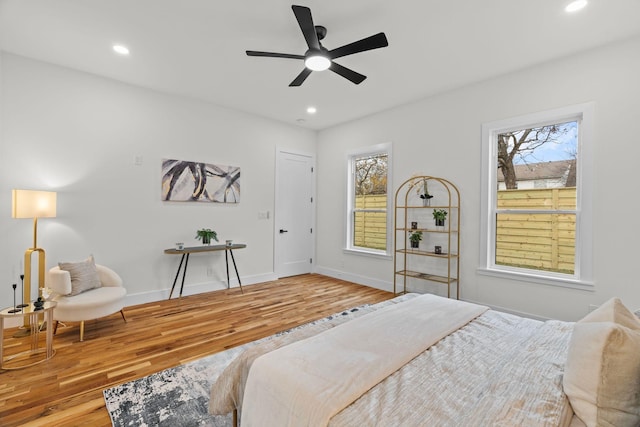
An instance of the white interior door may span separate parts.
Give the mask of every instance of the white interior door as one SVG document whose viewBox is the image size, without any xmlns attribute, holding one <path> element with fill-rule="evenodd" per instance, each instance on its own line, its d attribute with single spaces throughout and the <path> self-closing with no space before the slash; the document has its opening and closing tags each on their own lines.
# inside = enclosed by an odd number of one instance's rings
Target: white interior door
<svg viewBox="0 0 640 427">
<path fill-rule="evenodd" d="M 274 267 L 277 277 L 283 277 L 310 273 L 312 266 L 314 236 L 313 231 L 314 216 L 313 189 L 313 174 L 314 160 L 312 156 L 281 151 L 277 153 L 276 177 L 276 197 L 274 223 L 275 227 L 275 253 Z"/>
</svg>

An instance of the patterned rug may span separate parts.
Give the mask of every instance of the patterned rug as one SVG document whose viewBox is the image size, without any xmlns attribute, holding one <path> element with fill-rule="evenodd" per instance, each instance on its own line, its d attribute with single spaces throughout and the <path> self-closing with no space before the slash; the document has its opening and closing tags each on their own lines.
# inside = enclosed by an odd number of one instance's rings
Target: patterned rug
<svg viewBox="0 0 640 427">
<path fill-rule="evenodd" d="M 232 427 L 231 413 L 225 416 L 211 416 L 207 411 L 211 385 L 224 369 L 241 352 L 248 347 L 273 337 L 269 337 L 255 341 L 172 368 L 103 391 L 107 409 L 114 426 L 167 426 L 176 427 L 197 426 Z M 314 324 L 331 320 L 339 316 L 347 319 L 356 317 L 369 310 L 369 305 L 364 305 L 309 323 Z M 302 326 L 275 335 L 281 335 L 306 326 Z M 376 308 L 385 305 L 389 301 L 374 305 Z"/>
</svg>

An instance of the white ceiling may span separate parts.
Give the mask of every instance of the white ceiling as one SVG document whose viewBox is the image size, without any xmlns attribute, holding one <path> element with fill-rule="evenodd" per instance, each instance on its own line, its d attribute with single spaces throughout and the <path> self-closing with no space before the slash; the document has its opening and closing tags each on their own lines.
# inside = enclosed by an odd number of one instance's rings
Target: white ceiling
<svg viewBox="0 0 640 427">
<path fill-rule="evenodd" d="M 362 84 L 356 85 L 329 71 L 313 73 L 300 88 L 287 87 L 303 68 L 302 60 L 246 57 L 245 49 L 302 54 L 308 49 L 288 1 L 272 0 L 0 0 L 0 48 L 5 51 L 173 94 L 183 95 L 312 129 L 322 129 L 435 94 L 553 59 L 640 34 L 640 0 L 590 0 L 586 8 L 574 14 L 565 13 L 564 7 L 570 0 L 307 0 L 294 3 L 310 7 L 316 25 L 324 25 L 329 31 L 323 43 L 329 50 L 382 31 L 387 34 L 389 47 L 340 58 L 337 62 L 369 77 Z M 131 51 L 130 57 L 117 56 L 110 48 L 115 42 L 127 45 Z M 310 104 L 318 108 L 316 115 L 308 115 L 305 110 Z"/>
</svg>

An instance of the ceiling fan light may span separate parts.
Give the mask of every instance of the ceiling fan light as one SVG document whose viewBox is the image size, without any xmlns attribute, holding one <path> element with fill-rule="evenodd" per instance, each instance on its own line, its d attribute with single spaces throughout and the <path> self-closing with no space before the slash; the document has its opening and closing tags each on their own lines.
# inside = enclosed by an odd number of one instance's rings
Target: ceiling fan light
<svg viewBox="0 0 640 427">
<path fill-rule="evenodd" d="M 331 63 L 330 59 L 325 56 L 317 54 L 318 55 L 314 55 L 308 56 L 305 60 L 305 66 L 313 71 L 322 71 L 327 69 L 330 67 Z"/>
</svg>

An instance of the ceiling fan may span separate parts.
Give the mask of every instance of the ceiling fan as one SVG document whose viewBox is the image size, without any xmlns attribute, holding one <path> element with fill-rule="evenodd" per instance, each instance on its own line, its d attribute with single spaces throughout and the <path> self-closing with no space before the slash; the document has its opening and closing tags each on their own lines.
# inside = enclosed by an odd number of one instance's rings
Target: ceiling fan
<svg viewBox="0 0 640 427">
<path fill-rule="evenodd" d="M 300 86 L 313 71 L 320 71 L 329 69 L 354 83 L 359 84 L 367 78 L 363 75 L 336 63 L 335 59 L 356 53 L 388 46 L 387 38 L 383 32 L 368 37 L 332 50 L 326 49 L 320 42 L 326 36 L 327 30 L 324 26 L 315 26 L 312 17 L 310 8 L 302 6 L 292 5 L 293 11 L 309 48 L 304 55 L 288 54 L 247 50 L 246 55 L 251 56 L 283 58 L 304 60 L 305 68 L 288 86 L 293 87 Z"/>
</svg>

